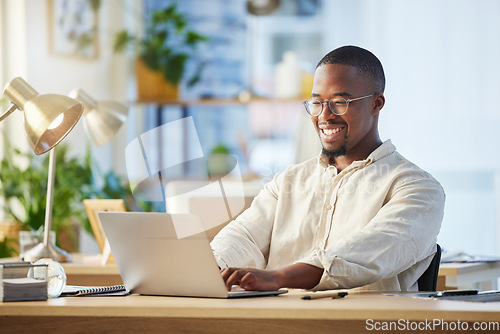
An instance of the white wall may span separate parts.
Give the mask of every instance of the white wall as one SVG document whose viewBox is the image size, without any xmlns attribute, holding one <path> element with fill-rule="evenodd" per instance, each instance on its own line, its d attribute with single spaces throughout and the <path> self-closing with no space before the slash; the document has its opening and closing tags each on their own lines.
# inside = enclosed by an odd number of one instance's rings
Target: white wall
<svg viewBox="0 0 500 334">
<path fill-rule="evenodd" d="M 134 84 L 131 80 L 132 64 L 125 56 L 112 54 L 113 32 L 124 26 L 125 6 L 137 0 L 117 1 L 102 1 L 99 17 L 99 49 L 97 58 L 88 60 L 75 57 L 62 56 L 52 53 L 50 49 L 50 39 L 49 18 L 50 0 L 1 0 L 2 52 L 2 62 L 0 78 L 2 87 L 14 77 L 21 76 L 40 93 L 53 93 L 67 95 L 74 88 L 81 88 L 97 100 L 108 100 L 112 99 L 126 103 L 131 107 L 131 123 L 134 124 L 134 117 L 140 116 L 142 109 L 126 101 Z M 124 163 L 119 163 L 113 166 L 113 161 L 124 161 L 124 147 L 129 139 L 125 133 L 136 130 L 131 124 L 123 127 L 112 141 L 101 148 L 91 146 L 93 155 L 105 171 L 113 167 L 120 173 L 125 173 Z M 88 141 L 83 129 L 82 120 L 64 141 L 72 145 L 71 154 L 83 155 Z M 8 124 L 17 121 L 16 125 L 10 126 L 4 125 L 12 142 L 28 147 L 22 131 L 7 131 L 11 129 L 22 130 L 22 117 L 20 112 L 16 112 L 4 122 Z"/>
<path fill-rule="evenodd" d="M 257 38 L 259 50 L 268 49 L 267 53 L 255 52 L 254 56 L 268 65 L 260 65 L 258 75 L 269 77 L 272 67 L 269 58 L 273 34 L 289 30 L 291 34 L 319 31 L 322 37 L 321 56 L 342 45 L 357 45 L 371 50 L 382 62 L 386 75 L 386 104 L 381 113 L 380 132 L 382 139 L 391 139 L 402 154 L 434 175 L 442 184 L 447 195 L 445 214 L 439 240 L 445 250 L 463 250 L 472 254 L 500 255 L 500 157 L 497 145 L 500 141 L 500 108 L 496 100 L 500 90 L 500 2 L 496 0 L 349 0 L 324 0 L 319 17 L 305 19 L 299 24 L 290 24 L 287 17 L 265 17 L 261 19 Z M 297 137 L 299 162 L 318 153 L 318 140 L 307 117 L 301 115 Z"/>
<path fill-rule="evenodd" d="M 127 103 L 126 94 L 129 89 L 131 65 L 124 56 L 116 56 L 112 54 L 112 37 L 115 30 L 123 27 L 124 8 L 122 2 L 110 1 L 103 1 L 99 13 L 99 53 L 97 58 L 88 60 L 75 57 L 62 56 L 53 54 L 50 49 L 49 11 L 50 7 L 50 0 L 3 0 L 0 2 L 2 55 L 0 66 L 0 78 L 2 87 L 14 77 L 21 76 L 40 93 L 51 93 L 67 95 L 74 88 L 81 88 L 97 100 L 116 100 Z M 135 130 L 133 126 L 127 125 L 122 128 L 113 140 L 104 146 L 99 148 L 91 144 L 93 158 L 105 173 L 112 168 L 119 173 L 125 173 L 124 160 L 124 149 L 128 139 L 126 133 Z M 1 124 L 9 137 L 9 143 L 28 151 L 28 146 L 23 129 L 22 114 L 17 111 Z M 90 141 L 85 134 L 81 120 L 64 141 L 70 145 L 72 155 L 83 155 Z M 131 111 L 131 123 L 135 124 L 133 118 L 140 116 L 141 109 L 134 107 Z"/>
<path fill-rule="evenodd" d="M 0 42 L 2 51 L 0 66 L 0 80 L 2 91 L 5 84 L 9 80 L 6 78 L 13 78 L 16 76 L 27 76 L 26 22 L 26 18 L 24 14 L 26 10 L 26 5 L 23 1 L 5 0 L 0 3 L 0 14 L 1 38 Z M 21 149 L 28 149 L 28 143 L 25 139 L 24 133 L 14 129 L 23 129 L 22 113 L 18 112 L 12 114 L 0 124 L 2 128 L 11 139 L 11 142 Z M 4 148 L 2 144 L 0 151 Z"/>
<path fill-rule="evenodd" d="M 491 152 L 500 135 L 495 128 L 500 119 L 500 113 L 496 103 L 496 96 L 500 87 L 500 40 L 497 35 L 500 30 L 500 2 L 492 0 L 479 1 L 465 0 L 422 0 L 398 1 L 390 0 L 366 1 L 360 0 L 347 2 L 334 0 L 325 2 L 324 17 L 336 17 L 324 26 L 325 52 L 343 44 L 355 44 L 368 48 L 380 58 L 385 68 L 387 80 L 386 96 L 387 100 L 381 119 L 382 135 L 396 139 L 398 147 L 406 152 L 406 156 L 427 168 L 438 170 L 451 168 L 464 170 L 477 169 L 482 170 L 496 168 L 500 161 L 500 157 Z"/>
<path fill-rule="evenodd" d="M 474 1 L 470 0 L 379 0 L 375 1 L 363 0 L 350 1 L 330 0 L 323 3 L 325 53 L 340 45 L 351 44 L 362 46 L 374 52 L 382 60 L 387 76 L 386 104 L 381 114 L 380 131 L 383 139 L 390 138 L 402 154 L 430 172 L 441 181 L 447 194 L 447 201 L 444 221 L 439 241 L 446 250 L 460 249 L 479 254 L 500 254 L 498 209 L 500 205 L 498 183 L 500 158 L 498 147 L 500 140 L 500 108 L 497 101 L 500 90 L 500 40 L 497 35 L 500 30 L 500 2 L 493 0 Z"/>
</svg>

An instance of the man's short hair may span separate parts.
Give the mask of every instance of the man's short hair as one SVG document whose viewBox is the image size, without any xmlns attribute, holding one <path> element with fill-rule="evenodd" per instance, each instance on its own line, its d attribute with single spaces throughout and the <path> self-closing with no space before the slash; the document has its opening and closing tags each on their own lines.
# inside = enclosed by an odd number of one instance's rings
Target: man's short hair
<svg viewBox="0 0 500 334">
<path fill-rule="evenodd" d="M 361 75 L 367 79 L 373 81 L 376 91 L 375 93 L 383 93 L 385 88 L 385 77 L 382 65 L 378 58 L 372 52 L 356 46 L 343 46 L 332 51 L 325 55 L 318 63 L 316 68 L 328 64 L 336 64 L 352 66 L 358 69 Z"/>
</svg>

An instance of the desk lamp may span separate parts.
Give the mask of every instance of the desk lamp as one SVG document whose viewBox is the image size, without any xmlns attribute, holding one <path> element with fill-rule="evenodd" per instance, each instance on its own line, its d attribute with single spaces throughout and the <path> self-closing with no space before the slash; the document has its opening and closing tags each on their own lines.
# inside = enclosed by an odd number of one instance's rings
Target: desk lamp
<svg viewBox="0 0 500 334">
<path fill-rule="evenodd" d="M 8 98 L 12 105 L 4 114 L 0 116 L 0 121 L 2 121 L 17 109 L 24 112 L 25 130 L 30 144 L 35 154 L 40 155 L 50 150 L 46 208 L 44 231 L 44 241 L 25 253 L 25 260 L 33 262 L 41 258 L 51 258 L 61 262 L 71 260 L 69 254 L 51 243 L 50 236 L 52 213 L 52 205 L 55 170 L 55 152 L 54 147 L 65 138 L 76 124 L 83 113 L 83 104 L 67 96 L 52 94 L 40 94 L 21 78 L 17 77 L 6 84 L 3 92 L 4 96 Z"/>
<path fill-rule="evenodd" d="M 84 109 L 83 114 L 84 128 L 96 145 L 101 146 L 108 142 L 114 136 L 126 119 L 128 111 L 128 108 L 122 104 L 113 101 L 101 102 L 96 102 L 94 99 L 81 89 L 75 89 L 70 93 L 70 97 L 80 101 L 83 105 Z M 50 257 L 61 262 L 70 261 L 70 256 L 71 255 L 52 244 L 51 247 L 57 250 L 57 257 L 49 256 L 42 257 Z M 26 253 L 25 260 L 33 261 L 39 258 L 41 254 L 36 249 L 32 253 L 29 249 Z M 45 231 L 50 231 L 51 221 L 46 220 Z M 44 244 L 48 234 L 44 232 Z M 55 160 L 54 162 L 54 172 L 55 170 Z"/>
<path fill-rule="evenodd" d="M 70 92 L 69 96 L 82 102 L 84 106 L 84 127 L 87 133 L 91 138 L 95 145 L 101 146 L 108 142 L 116 133 L 127 118 L 128 108 L 123 104 L 113 101 L 108 101 L 96 102 L 94 99 L 81 89 L 77 88 Z"/>
</svg>

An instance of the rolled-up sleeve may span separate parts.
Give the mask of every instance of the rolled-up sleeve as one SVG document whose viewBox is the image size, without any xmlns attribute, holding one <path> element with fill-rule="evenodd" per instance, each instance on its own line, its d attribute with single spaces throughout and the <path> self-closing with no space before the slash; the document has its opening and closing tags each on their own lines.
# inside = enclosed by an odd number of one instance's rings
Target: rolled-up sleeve
<svg viewBox="0 0 500 334">
<path fill-rule="evenodd" d="M 266 268 L 268 258 L 269 248 L 278 198 L 278 185 L 277 180 L 280 175 L 276 175 L 274 179 L 265 186 L 254 199 L 250 207 L 234 220 L 222 229 L 216 236 L 211 243 L 211 247 L 219 267 L 223 268 L 228 267 L 250 267 L 262 269 Z"/>
<path fill-rule="evenodd" d="M 312 251 L 310 256 L 298 261 L 316 266 L 324 269 L 324 273 L 318 285 L 313 290 L 348 288 L 363 286 L 388 278 L 395 276 L 428 257 L 434 250 L 443 215 L 445 198 L 444 192 L 439 183 L 430 177 L 405 176 L 399 179 L 393 186 L 386 202 L 371 221 L 364 228 L 353 232 L 338 240 L 324 249 L 316 249 Z"/>
</svg>

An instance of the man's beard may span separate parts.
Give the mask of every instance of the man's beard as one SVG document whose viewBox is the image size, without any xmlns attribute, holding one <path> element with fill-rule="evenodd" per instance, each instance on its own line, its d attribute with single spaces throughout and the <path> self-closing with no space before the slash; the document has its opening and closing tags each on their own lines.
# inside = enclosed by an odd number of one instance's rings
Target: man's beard
<svg viewBox="0 0 500 334">
<path fill-rule="evenodd" d="M 322 148 L 322 154 L 328 158 L 329 160 L 342 156 L 346 154 L 346 149 L 345 145 L 344 145 L 339 148 L 339 149 L 334 151 L 328 150 L 323 147 Z"/>
<path fill-rule="evenodd" d="M 322 154 L 328 158 L 330 162 L 334 162 L 332 160 L 338 157 L 343 156 L 347 153 L 346 143 L 348 139 L 347 133 L 345 133 L 344 138 L 344 144 L 340 147 L 334 151 L 326 149 L 324 144 L 321 139 L 320 135 L 320 140 L 322 148 Z M 328 122 L 329 124 L 332 122 Z"/>
</svg>

